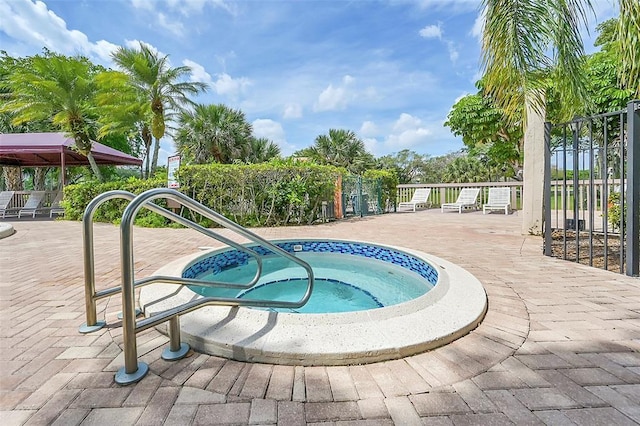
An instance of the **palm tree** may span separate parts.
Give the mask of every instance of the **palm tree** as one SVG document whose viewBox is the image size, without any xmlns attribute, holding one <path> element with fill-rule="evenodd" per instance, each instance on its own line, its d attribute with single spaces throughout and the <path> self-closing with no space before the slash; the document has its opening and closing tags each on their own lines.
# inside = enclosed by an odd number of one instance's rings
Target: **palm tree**
<svg viewBox="0 0 640 426">
<path fill-rule="evenodd" d="M 585 83 L 583 78 L 584 50 L 580 32 L 581 24 L 587 24 L 587 9 L 591 8 L 590 0 L 483 0 L 486 19 L 483 36 L 482 57 L 483 62 L 485 91 L 512 117 L 517 113 L 522 111 L 526 102 L 530 102 L 539 111 L 544 111 L 545 107 L 544 95 L 546 83 L 551 76 L 555 82 L 569 116 L 585 104 L 587 98 Z"/>
<path fill-rule="evenodd" d="M 269 160 L 280 157 L 281 154 L 280 147 L 272 141 L 266 138 L 259 138 L 251 137 L 249 143 L 249 152 L 245 159 L 246 162 L 255 164 L 269 161 Z"/>
<path fill-rule="evenodd" d="M 351 172 L 358 173 L 363 171 L 372 166 L 375 162 L 373 157 L 366 149 L 362 140 L 358 138 L 353 131 L 341 129 L 330 129 L 328 135 L 321 135 L 316 138 L 314 145 L 302 152 L 318 163 L 347 168 Z"/>
<path fill-rule="evenodd" d="M 622 65 L 620 73 L 620 79 L 624 87 L 634 91 L 636 98 L 640 98 L 640 40 L 638 35 L 640 34 L 640 3 L 636 0 L 620 0 L 620 14 L 618 24 L 617 38 L 620 45 L 620 51 L 622 59 Z"/>
<path fill-rule="evenodd" d="M 524 117 L 524 160 L 523 233 L 540 233 L 542 229 L 543 180 L 541 174 L 544 164 L 543 124 L 546 113 L 545 95 L 548 81 L 552 79 L 560 97 L 563 118 L 570 118 L 580 110 L 586 110 L 588 98 L 584 76 L 584 50 L 579 30 L 582 24 L 586 25 L 587 11 L 591 9 L 590 0 L 483 0 L 485 23 L 482 42 L 483 78 L 485 90 L 513 121 L 518 117 Z"/>
<path fill-rule="evenodd" d="M 117 71 L 106 71 L 99 74 L 96 78 L 99 88 L 97 98 L 102 125 L 99 130 L 99 138 L 111 135 L 125 135 L 133 151 L 138 151 L 140 143 L 144 148 L 146 162 L 143 175 L 148 176 L 150 168 L 150 156 L 153 140 L 150 127 L 152 116 L 150 105 L 134 87 L 129 84 L 129 77 L 124 73 Z"/>
<path fill-rule="evenodd" d="M 167 122 L 172 113 L 178 113 L 182 111 L 184 106 L 193 105 L 193 101 L 188 96 L 197 94 L 206 90 L 207 85 L 200 82 L 179 81 L 191 73 L 191 68 L 187 66 L 171 68 L 167 56 L 161 56 L 144 43 L 140 43 L 139 49 L 120 47 L 112 54 L 113 60 L 130 79 L 131 84 L 139 94 L 149 105 L 151 112 L 149 127 L 155 140 L 153 148 L 147 155 L 152 155 L 151 167 L 146 171 L 146 175 L 150 176 L 156 168 L 160 145 L 160 140 L 165 134 Z"/>
<path fill-rule="evenodd" d="M 249 152 L 252 130 L 251 124 L 247 122 L 244 113 L 221 104 L 213 105 L 197 104 L 193 111 L 186 111 L 180 114 L 179 123 L 179 129 L 176 134 L 175 141 L 179 152 L 192 161 L 199 164 L 214 162 L 228 164 L 236 160 L 243 160 Z"/>
<path fill-rule="evenodd" d="M 0 112 L 9 112 L 14 114 L 12 124 L 17 125 L 42 120 L 49 120 L 53 125 L 69 134 L 74 140 L 76 150 L 88 158 L 93 174 L 101 180 L 100 171 L 91 152 L 93 141 L 97 128 L 95 106 L 95 97 L 97 88 L 95 80 L 96 69 L 86 58 L 76 57 L 72 58 L 47 52 L 45 56 L 35 56 L 26 60 L 16 62 L 5 82 L 11 93 L 7 101 L 0 108 Z"/>
<path fill-rule="evenodd" d="M 458 157 L 448 164 L 443 172 L 443 181 L 453 183 L 478 182 L 485 182 L 491 180 L 490 176 L 491 174 L 489 168 L 478 159 L 467 155 Z"/>
<path fill-rule="evenodd" d="M 570 119 L 574 114 L 588 109 L 583 46 L 579 31 L 581 26 L 586 24 L 588 11 L 592 9 L 591 0 L 483 0 L 482 4 L 485 10 L 485 24 L 483 36 L 483 59 L 485 90 L 510 117 L 523 116 L 525 129 L 524 162 L 525 191 L 523 199 L 524 222 L 522 231 L 540 233 L 542 222 L 542 180 L 540 174 L 543 162 L 542 123 L 545 117 L 545 94 L 547 83 L 552 78 L 560 95 L 561 109 L 561 119 Z M 623 82 L 640 95 L 639 79 L 640 69 L 640 5 L 637 0 L 619 0 L 620 18 L 617 34 L 623 59 Z"/>
</svg>

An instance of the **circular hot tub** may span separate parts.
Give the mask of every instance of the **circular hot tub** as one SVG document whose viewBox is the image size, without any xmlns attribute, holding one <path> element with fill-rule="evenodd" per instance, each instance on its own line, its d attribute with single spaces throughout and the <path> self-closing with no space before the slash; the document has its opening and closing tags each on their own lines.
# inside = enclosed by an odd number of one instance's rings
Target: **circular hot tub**
<svg viewBox="0 0 640 426">
<path fill-rule="evenodd" d="M 476 327 L 486 312 L 486 295 L 480 282 L 472 275 L 455 264 L 419 251 L 357 241 L 299 239 L 272 242 L 311 264 L 315 278 L 314 289 L 308 303 L 299 309 L 283 309 L 208 306 L 181 316 L 181 339 L 198 351 L 241 361 L 295 365 L 342 365 L 366 363 L 399 358 L 425 351 L 453 341 Z M 264 258 L 261 278 L 253 288 L 243 290 L 223 288 L 177 286 L 169 284 L 156 284 L 141 288 L 140 303 L 147 316 L 179 305 L 200 297 L 231 297 L 282 300 L 299 300 L 308 282 L 302 269 L 289 261 L 272 255 L 260 246 L 249 246 Z M 154 274 L 230 282 L 248 282 L 255 273 L 255 262 L 245 253 L 232 248 L 198 253 L 167 265 Z"/>
</svg>

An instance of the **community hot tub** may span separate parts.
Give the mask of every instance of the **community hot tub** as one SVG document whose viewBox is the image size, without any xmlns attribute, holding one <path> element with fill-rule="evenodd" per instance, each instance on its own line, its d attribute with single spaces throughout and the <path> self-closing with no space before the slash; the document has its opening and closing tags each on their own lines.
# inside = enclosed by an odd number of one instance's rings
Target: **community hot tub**
<svg viewBox="0 0 640 426">
<path fill-rule="evenodd" d="M 266 308 L 208 306 L 181 316 L 181 339 L 197 351 L 241 361 L 295 365 L 343 365 L 367 363 L 400 358 L 428 350 L 453 341 L 476 327 L 486 312 L 486 295 L 481 284 L 474 276 L 455 264 L 416 250 L 355 241 L 335 240 L 298 239 L 272 242 L 310 263 L 315 275 L 314 291 L 309 302 L 300 309 L 280 311 Z M 249 290 L 178 287 L 170 284 L 158 284 L 142 287 L 139 303 L 148 316 L 203 296 L 273 298 L 280 300 L 298 300 L 306 287 L 306 276 L 290 261 L 266 257 L 263 266 L 263 274 L 258 284 Z M 204 279 L 249 281 L 257 268 L 245 253 L 231 248 L 198 253 L 169 264 L 157 271 L 154 275 Z M 158 327 L 166 333 L 166 324 Z M 262 247 L 253 248 L 261 254 Z M 314 301 L 314 294 L 322 297 Z"/>
</svg>

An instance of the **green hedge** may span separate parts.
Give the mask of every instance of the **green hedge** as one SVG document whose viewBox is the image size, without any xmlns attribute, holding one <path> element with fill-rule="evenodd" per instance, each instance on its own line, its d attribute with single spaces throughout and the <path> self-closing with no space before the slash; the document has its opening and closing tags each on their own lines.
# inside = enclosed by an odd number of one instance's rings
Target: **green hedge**
<svg viewBox="0 0 640 426">
<path fill-rule="evenodd" d="M 226 165 L 220 164 L 181 166 L 177 173 L 182 192 L 230 219 L 244 226 L 279 226 L 291 224 L 311 224 L 319 218 L 323 201 L 332 201 L 335 183 L 340 172 L 338 168 L 299 162 L 282 161 L 250 165 Z"/>
<path fill-rule="evenodd" d="M 72 220 L 81 220 L 85 209 L 89 202 L 98 195 L 108 191 L 117 190 L 124 190 L 135 194 L 139 194 L 147 190 L 160 187 L 166 187 L 166 179 L 154 179 L 144 180 L 132 177 L 128 179 L 103 183 L 93 181 L 70 185 L 66 186 L 64 190 L 64 198 L 61 204 L 65 209 L 65 218 Z M 93 218 L 95 222 L 104 222 L 119 223 L 128 200 L 122 199 L 113 199 L 106 202 L 96 210 Z M 135 223 L 140 226 L 155 227 L 162 227 L 168 225 L 170 221 L 161 216 L 143 208 L 137 214 Z M 166 207 L 166 202 L 161 199 L 153 201 L 158 205 Z"/>
<path fill-rule="evenodd" d="M 335 186 L 338 176 L 345 173 L 344 169 L 301 162 L 279 161 L 252 165 L 224 165 L 220 164 L 202 165 L 182 165 L 176 174 L 181 186 L 180 191 L 226 217 L 243 226 L 280 226 L 292 224 L 311 224 L 318 220 L 322 212 L 322 201 L 333 202 Z M 92 199 L 102 193 L 113 190 L 123 190 L 138 194 L 153 188 L 166 187 L 166 178 L 143 180 L 136 178 L 105 183 L 91 182 L 66 186 L 62 204 L 65 209 L 65 218 L 72 220 L 81 220 L 86 206 Z M 123 199 L 108 200 L 95 213 L 93 221 L 119 223 L 128 201 Z M 381 180 L 383 202 L 388 199 L 395 204 L 397 176 L 390 171 L 370 170 L 363 177 Z M 169 220 L 143 208 L 138 212 L 135 223 L 140 226 L 161 227 L 173 224 Z M 208 227 L 217 225 L 197 214 L 191 214 L 187 208 L 181 211 L 188 218 Z M 165 207 L 167 202 L 163 199 L 156 199 L 155 204 Z"/>
</svg>

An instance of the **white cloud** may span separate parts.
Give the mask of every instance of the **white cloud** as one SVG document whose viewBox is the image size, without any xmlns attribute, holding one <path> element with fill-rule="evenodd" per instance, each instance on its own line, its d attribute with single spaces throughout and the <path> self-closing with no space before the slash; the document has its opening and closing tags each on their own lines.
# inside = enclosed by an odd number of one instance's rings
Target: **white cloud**
<svg viewBox="0 0 640 426">
<path fill-rule="evenodd" d="M 396 132 L 401 132 L 419 127 L 422 123 L 420 119 L 411 115 L 403 112 L 393 126 L 393 130 Z"/>
<path fill-rule="evenodd" d="M 182 23 L 177 20 L 172 16 L 168 17 L 163 13 L 159 12 L 157 15 L 157 19 L 156 22 L 160 27 L 164 28 L 173 34 L 180 37 L 184 35 L 184 27 Z"/>
<path fill-rule="evenodd" d="M 471 30 L 471 35 L 476 38 L 480 42 L 481 42 L 484 29 L 485 20 L 486 14 L 486 9 L 482 9 L 476 18 L 473 26 Z"/>
<path fill-rule="evenodd" d="M 293 145 L 289 144 L 286 139 L 285 131 L 280 123 L 270 119 L 257 119 L 252 122 L 253 134 L 257 138 L 266 138 L 274 142 L 280 147 L 282 155 L 287 156 L 292 154 L 296 149 Z"/>
<path fill-rule="evenodd" d="M 236 4 L 222 0 L 166 0 L 164 4 L 153 0 L 131 0 L 132 6 L 138 9 L 148 11 L 154 11 L 155 6 L 166 5 L 167 9 L 174 12 L 173 18 L 175 19 L 175 12 L 179 13 L 184 16 L 188 16 L 197 13 L 201 13 L 207 4 L 213 5 L 215 7 L 226 11 L 233 16 L 237 16 L 238 12 L 238 9 Z"/>
<path fill-rule="evenodd" d="M 287 104 L 284 109 L 283 118 L 287 119 L 300 118 L 302 117 L 302 107 L 300 104 L 294 103 L 292 104 Z"/>
<path fill-rule="evenodd" d="M 373 138 L 363 138 L 362 140 L 364 144 L 367 151 L 374 154 L 378 153 L 380 149 L 380 144 L 377 139 Z"/>
<path fill-rule="evenodd" d="M 365 137 L 372 137 L 377 135 L 379 131 L 377 125 L 372 121 L 367 121 L 363 122 L 359 131 L 359 134 Z"/>
<path fill-rule="evenodd" d="M 319 96 L 314 108 L 315 111 L 326 111 L 331 110 L 344 109 L 347 103 L 346 96 L 346 92 L 344 88 L 334 88 L 331 83 Z"/>
<path fill-rule="evenodd" d="M 432 135 L 432 131 L 423 127 L 406 130 L 398 134 L 394 134 L 390 135 L 385 142 L 385 146 L 395 152 L 404 149 L 412 148 L 422 144 L 426 144 L 430 135 Z"/>
<path fill-rule="evenodd" d="M 426 26 L 419 31 L 420 36 L 421 36 L 428 39 L 429 38 L 436 38 L 441 39 L 442 37 L 442 32 L 441 25 L 439 22 L 438 25 L 430 25 Z"/>
<path fill-rule="evenodd" d="M 342 80 L 342 86 L 336 87 L 331 84 L 324 90 L 320 94 L 314 106 L 314 111 L 344 110 L 347 106 L 352 97 L 347 91 L 347 86 L 351 85 L 355 80 L 351 75 L 345 75 Z"/>
<path fill-rule="evenodd" d="M 443 37 L 444 32 L 442 28 L 442 24 L 440 22 L 436 25 L 429 25 L 425 27 L 419 31 L 420 36 L 426 39 L 430 39 L 434 38 L 439 39 L 442 43 L 446 45 L 449 55 L 451 62 L 455 63 L 459 57 L 459 52 L 455 43 L 451 40 Z"/>
<path fill-rule="evenodd" d="M 151 11 L 154 10 L 154 2 L 151 0 L 131 0 L 132 5 L 134 8 Z"/>
<path fill-rule="evenodd" d="M 447 47 L 449 54 L 450 60 L 455 63 L 459 57 L 459 53 L 454 42 L 450 41 L 447 42 Z"/>
<path fill-rule="evenodd" d="M 119 46 L 104 40 L 100 40 L 92 45 L 92 51 L 100 58 L 105 62 L 110 61 L 111 59 L 111 55 Z"/>
<path fill-rule="evenodd" d="M 367 150 L 376 156 L 381 156 L 407 149 L 415 150 L 419 152 L 425 151 L 428 147 L 432 153 L 435 148 L 442 149 L 441 141 L 444 135 L 449 136 L 448 131 L 443 128 L 442 121 L 431 121 L 427 123 L 415 116 L 408 113 L 402 113 L 394 122 L 382 124 L 377 124 L 371 121 L 367 121 L 363 122 L 359 132 Z"/>
<path fill-rule="evenodd" d="M 368 134 L 369 138 L 362 139 L 367 149 L 375 155 L 384 155 L 390 152 L 397 152 L 404 149 L 414 149 L 420 146 L 424 146 L 432 142 L 435 133 L 433 129 L 442 127 L 442 123 L 434 123 L 427 125 L 419 118 L 407 113 L 402 113 L 399 117 L 390 127 L 386 134 L 381 140 L 370 133 Z M 368 121 L 362 125 L 361 132 L 373 129 L 373 125 L 378 134 L 383 133 L 372 122 Z"/>
<path fill-rule="evenodd" d="M 196 82 L 202 82 L 208 84 L 212 84 L 212 79 L 210 74 L 206 72 L 205 68 L 201 65 L 191 60 L 185 59 L 182 64 L 191 68 L 191 76 L 190 80 Z"/>
<path fill-rule="evenodd" d="M 478 7 L 479 0 L 419 0 L 417 3 L 418 6 L 423 9 L 441 9 L 445 8 L 449 11 L 454 10 L 458 11 L 471 10 Z M 416 0 L 400 0 L 400 2 L 409 2 L 414 3 Z"/>
<path fill-rule="evenodd" d="M 236 97 L 241 94 L 245 92 L 246 90 L 252 83 L 248 78 L 242 77 L 235 79 L 226 73 L 222 73 L 217 75 L 217 79 L 212 85 L 216 93 L 220 95 L 232 97 Z"/>
<path fill-rule="evenodd" d="M 252 122 L 254 136 L 258 138 L 267 138 L 279 144 L 282 143 L 286 143 L 286 139 L 284 130 L 281 124 L 273 120 L 269 119 L 257 119 Z"/>
<path fill-rule="evenodd" d="M 43 1 L 20 0 L 10 1 L 4 0 L 0 3 L 0 30 L 12 38 L 22 43 L 39 48 L 45 47 L 53 51 L 71 55 L 79 53 L 86 55 L 104 64 L 110 63 L 110 53 L 118 47 L 104 40 L 94 43 L 90 42 L 85 34 L 76 30 L 71 30 L 67 28 L 66 22 L 49 9 Z"/>
</svg>

